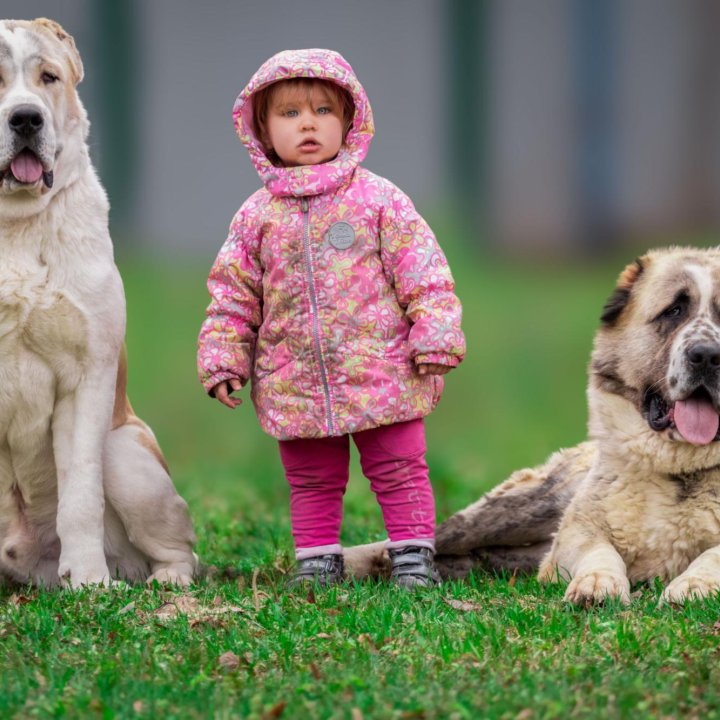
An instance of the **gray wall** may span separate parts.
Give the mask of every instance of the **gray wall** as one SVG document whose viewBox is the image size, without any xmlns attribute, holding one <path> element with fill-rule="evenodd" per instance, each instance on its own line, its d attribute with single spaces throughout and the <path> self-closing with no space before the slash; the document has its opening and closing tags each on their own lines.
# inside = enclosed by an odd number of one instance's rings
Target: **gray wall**
<svg viewBox="0 0 720 720">
<path fill-rule="evenodd" d="M 492 22 L 491 59 L 493 78 L 490 102 L 492 211 L 496 233 L 511 245 L 524 246 L 535 243 L 543 246 L 564 243 L 577 226 L 576 208 L 571 190 L 574 182 L 573 154 L 571 149 L 574 127 L 572 85 L 571 26 L 566 0 L 548 0 L 538 3 L 525 0 L 508 0 L 496 4 Z"/>
<path fill-rule="evenodd" d="M 694 240 L 701 234 L 720 230 L 720 46 L 716 37 L 720 22 L 720 4 L 715 0 L 505 0 L 493 3 L 490 62 L 493 88 L 490 103 L 493 234 L 506 249 L 588 248 L 587 235 L 596 233 L 590 244 L 649 243 Z"/>
<path fill-rule="evenodd" d="M 370 169 L 393 180 L 421 205 L 438 204 L 447 138 L 443 135 L 442 38 L 442 0 L 319 0 L 291 1 L 172 0 L 124 1 L 135 30 L 127 39 L 135 77 L 127 96 L 110 100 L 135 108 L 134 136 L 113 135 L 101 121 L 108 95 L 98 87 L 124 68 L 106 68 L 99 7 L 105 0 L 3 0 L 4 17 L 53 17 L 73 34 L 85 60 L 86 78 L 79 89 L 93 122 L 91 134 L 92 154 L 110 191 L 116 242 L 136 242 L 146 247 L 167 246 L 180 251 L 218 249 L 233 214 L 246 197 L 259 187 L 259 179 L 232 127 L 231 110 L 236 96 L 262 62 L 277 51 L 293 47 L 329 47 L 340 51 L 353 66 L 368 93 L 375 116 L 376 134 L 365 164 Z M 128 187 L 113 182 L 111 143 L 129 142 L 133 165 Z M 125 209 L 124 194 L 133 199 L 129 209 L 118 218 L 118 207 Z"/>
<path fill-rule="evenodd" d="M 144 6 L 141 44 L 152 61 L 144 65 L 142 104 L 143 114 L 142 153 L 138 169 L 144 191 L 137 214 L 141 226 L 157 240 L 172 239 L 174 244 L 217 247 L 235 210 L 259 185 L 259 179 L 232 127 L 231 112 L 234 99 L 263 61 L 282 48 L 329 47 L 338 50 L 350 62 L 367 91 L 374 111 L 376 135 L 364 165 L 394 181 L 420 203 L 432 203 L 439 189 L 444 145 L 442 115 L 435 107 L 443 71 L 439 32 L 442 3 L 432 0 L 368 0 L 352 2 L 329 0 L 238 2 L 218 0 L 200 3 L 189 0 L 153 0 Z"/>
<path fill-rule="evenodd" d="M 453 206 L 475 148 L 482 147 L 478 185 L 461 198 L 485 213 L 479 224 L 466 205 L 473 242 L 520 250 L 586 250 L 638 238 L 646 244 L 720 231 L 720 45 L 715 36 L 720 23 L 720 3 L 715 0 L 203 0 L 120 0 L 110 7 L 109 0 L 3 0 L 3 14 L 17 17 L 52 16 L 74 35 L 85 59 L 86 79 L 80 89 L 93 121 L 92 152 L 110 192 L 116 241 L 147 248 L 213 254 L 223 240 L 232 213 L 260 183 L 234 132 L 229 114 L 235 97 L 261 62 L 279 49 L 318 46 L 336 48 L 350 61 L 370 96 L 378 130 L 365 165 L 399 184 L 425 214 Z M 482 76 L 457 70 L 460 47 L 481 59 Z M 458 113 L 476 116 L 479 140 L 458 137 Z M 116 28 L 108 7 L 127 17 Z M 469 23 L 462 25 L 463 14 L 481 7 Z M 462 88 L 476 95 L 474 103 L 463 97 Z"/>
</svg>

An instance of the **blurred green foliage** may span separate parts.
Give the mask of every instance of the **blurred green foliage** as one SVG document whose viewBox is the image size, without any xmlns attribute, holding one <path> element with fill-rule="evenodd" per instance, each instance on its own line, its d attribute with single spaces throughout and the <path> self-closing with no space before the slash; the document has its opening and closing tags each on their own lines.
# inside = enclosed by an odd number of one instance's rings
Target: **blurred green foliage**
<svg viewBox="0 0 720 720">
<path fill-rule="evenodd" d="M 518 468 L 539 463 L 554 449 L 575 444 L 585 437 L 586 415 L 585 390 L 587 362 L 599 313 L 624 263 L 633 258 L 582 264 L 567 262 L 518 262 L 480 257 L 470 245 L 452 240 L 452 233 L 439 233 L 456 279 L 457 291 L 463 303 L 468 349 L 466 361 L 446 378 L 446 393 L 436 411 L 427 419 L 428 453 L 440 520 L 471 501 Z M 192 508 L 212 507 L 232 512 L 270 512 L 287 507 L 287 492 L 274 440 L 260 431 L 246 388 L 241 392 L 245 403 L 233 412 L 205 396 L 195 374 L 196 337 L 208 300 L 205 284 L 212 257 L 197 261 L 154 260 L 128 255 L 118 262 L 125 281 L 128 309 L 129 394 L 134 407 L 157 433 L 180 491 L 189 499 Z M 372 513 L 375 503 L 354 459 L 345 512 Z M 372 521 L 381 532 L 379 511 Z"/>
<path fill-rule="evenodd" d="M 155 428 L 179 488 L 190 503 L 198 534 L 197 551 L 211 574 L 185 594 L 156 585 L 70 592 L 7 588 L 0 592 L 0 665 L 4 671 L 0 702 L 6 716 L 132 717 L 451 717 L 523 718 L 540 717 L 718 717 L 717 670 L 718 598 L 689 603 L 683 608 L 658 607 L 659 582 L 641 589 L 628 609 L 611 602 L 589 610 L 569 608 L 561 601 L 563 586 L 541 586 L 532 578 L 475 574 L 417 596 L 380 583 L 349 584 L 323 593 L 296 594 L 283 592 L 284 572 L 292 565 L 287 492 L 274 441 L 261 433 L 249 402 L 233 412 L 205 396 L 195 376 L 195 339 L 207 300 L 204 284 L 212 257 L 195 262 L 123 257 L 119 263 L 125 279 L 129 312 L 130 395 L 136 410 Z M 471 501 L 516 468 L 538 462 L 555 449 L 578 442 L 585 436 L 585 370 L 597 317 L 626 259 L 591 264 L 516 264 L 478 257 L 467 244 L 444 242 L 464 305 L 468 360 L 449 376 L 444 399 L 427 421 L 430 465 L 441 519 Z M 355 463 L 345 509 L 343 539 L 348 545 L 384 536 L 379 511 Z"/>
</svg>

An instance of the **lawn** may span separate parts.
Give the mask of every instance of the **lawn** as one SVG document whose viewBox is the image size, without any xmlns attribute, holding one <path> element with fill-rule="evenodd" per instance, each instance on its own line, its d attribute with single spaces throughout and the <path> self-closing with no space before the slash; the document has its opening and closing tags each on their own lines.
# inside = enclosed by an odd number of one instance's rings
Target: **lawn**
<svg viewBox="0 0 720 720">
<path fill-rule="evenodd" d="M 212 258 L 170 264 L 123 255 L 118 260 L 127 286 L 130 396 L 137 412 L 152 425 L 166 453 L 176 484 L 189 503 L 198 534 L 198 552 L 210 568 L 209 576 L 185 593 L 157 587 L 47 592 L 15 587 L 0 591 L 0 704 L 4 717 L 321 718 L 413 718 L 720 717 L 720 600 L 689 604 L 684 609 L 658 608 L 659 587 L 640 588 L 630 609 L 612 605 L 585 612 L 563 605 L 561 587 L 540 587 L 533 578 L 481 575 L 412 596 L 382 583 L 350 584 L 324 593 L 293 595 L 283 592 L 283 575 L 292 563 L 287 493 L 274 442 L 260 432 L 250 402 L 233 412 L 205 398 L 194 374 L 194 342 L 206 302 L 204 282 Z M 473 500 L 516 468 L 541 462 L 552 450 L 579 442 L 585 435 L 585 370 L 598 315 L 624 262 L 517 264 L 480 258 L 473 248 L 460 245 L 447 247 L 464 308 L 469 357 L 449 378 L 442 402 L 427 423 L 430 464 L 440 520 Z M 355 461 L 345 507 L 344 542 L 350 544 L 383 538 L 380 514 Z"/>
</svg>

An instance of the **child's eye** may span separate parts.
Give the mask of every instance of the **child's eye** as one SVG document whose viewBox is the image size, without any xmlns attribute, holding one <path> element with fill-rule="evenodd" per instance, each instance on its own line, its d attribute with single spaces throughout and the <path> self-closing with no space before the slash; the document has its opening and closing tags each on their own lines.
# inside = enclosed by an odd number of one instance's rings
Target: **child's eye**
<svg viewBox="0 0 720 720">
<path fill-rule="evenodd" d="M 297 117 L 299 111 L 295 110 L 288 110 L 284 113 L 286 117 Z"/>
<path fill-rule="evenodd" d="M 330 107 L 320 107 L 317 112 L 320 114 L 329 114 L 332 112 Z"/>
</svg>

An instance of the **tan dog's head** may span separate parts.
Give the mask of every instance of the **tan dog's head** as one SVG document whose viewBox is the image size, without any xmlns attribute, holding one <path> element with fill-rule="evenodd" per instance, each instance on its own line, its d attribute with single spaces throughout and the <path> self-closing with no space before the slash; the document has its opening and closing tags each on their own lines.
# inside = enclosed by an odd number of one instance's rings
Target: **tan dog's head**
<svg viewBox="0 0 720 720">
<path fill-rule="evenodd" d="M 720 451 L 720 382 L 720 249 L 671 248 L 650 252 L 626 268 L 620 276 L 617 287 L 604 308 L 601 328 L 596 337 L 591 366 L 590 404 L 591 408 L 591 429 L 599 436 L 608 431 L 618 431 L 628 436 L 643 435 L 652 453 L 655 439 L 703 447 Z M 635 421 L 642 421 L 642 432 Z"/>
<path fill-rule="evenodd" d="M 32 21 L 0 20 L 0 218 L 28 216 L 44 208 L 50 196 L 69 181 L 87 159 L 84 145 L 88 130 L 87 116 L 75 90 L 83 75 L 82 63 L 72 38 L 55 22 L 43 18 Z"/>
</svg>

